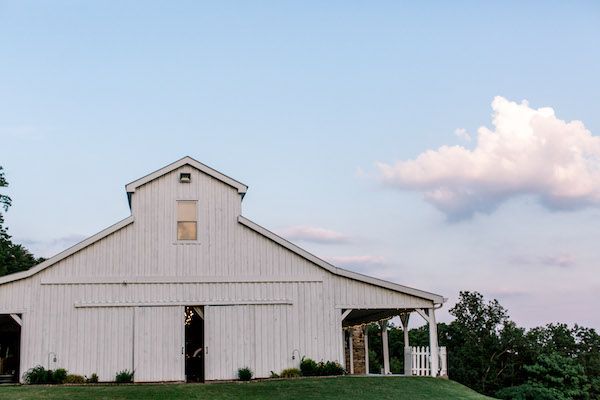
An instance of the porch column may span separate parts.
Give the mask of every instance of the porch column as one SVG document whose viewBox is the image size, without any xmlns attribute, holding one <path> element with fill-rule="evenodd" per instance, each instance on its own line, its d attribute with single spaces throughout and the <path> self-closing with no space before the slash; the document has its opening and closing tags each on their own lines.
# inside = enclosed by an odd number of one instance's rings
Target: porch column
<svg viewBox="0 0 600 400">
<path fill-rule="evenodd" d="M 365 361 L 365 374 L 368 375 L 369 373 L 369 354 L 368 335 L 368 324 L 363 326 L 363 330 L 364 328 L 364 341 Z"/>
<path fill-rule="evenodd" d="M 438 342 L 437 325 L 435 317 L 435 309 L 433 308 L 428 309 L 429 323 L 430 345 L 430 354 L 431 360 L 430 364 L 431 370 L 431 376 L 434 377 L 438 376 L 439 368 L 439 353 Z"/>
<path fill-rule="evenodd" d="M 343 326 L 343 322 L 345 318 L 349 315 L 352 310 L 353 309 L 348 309 L 344 310 L 341 310 L 341 313 L 339 319 L 339 324 L 341 331 L 341 340 L 340 353 L 340 357 L 339 361 L 340 365 L 346 365 L 345 352 L 346 339 L 345 335 L 345 331 Z"/>
<path fill-rule="evenodd" d="M 408 328 L 410 313 L 406 313 L 399 316 L 403 327 L 404 345 L 404 375 L 408 376 L 412 375 L 412 357 L 409 339 L 409 328 Z"/>
<path fill-rule="evenodd" d="M 381 320 L 380 324 L 382 336 L 383 354 L 384 375 L 390 374 L 389 351 L 388 339 L 387 322 L 386 320 Z"/>
</svg>

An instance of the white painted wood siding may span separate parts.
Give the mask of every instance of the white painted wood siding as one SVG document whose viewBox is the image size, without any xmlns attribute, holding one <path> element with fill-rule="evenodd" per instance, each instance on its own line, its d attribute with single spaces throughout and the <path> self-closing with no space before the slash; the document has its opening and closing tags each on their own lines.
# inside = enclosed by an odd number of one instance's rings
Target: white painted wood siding
<svg viewBox="0 0 600 400">
<path fill-rule="evenodd" d="M 184 347 L 185 343 L 184 328 L 184 307 L 174 306 L 172 307 L 134 307 L 135 318 L 134 337 L 135 343 L 134 348 L 135 353 L 134 378 L 136 382 L 177 381 L 185 380 Z"/>
</svg>

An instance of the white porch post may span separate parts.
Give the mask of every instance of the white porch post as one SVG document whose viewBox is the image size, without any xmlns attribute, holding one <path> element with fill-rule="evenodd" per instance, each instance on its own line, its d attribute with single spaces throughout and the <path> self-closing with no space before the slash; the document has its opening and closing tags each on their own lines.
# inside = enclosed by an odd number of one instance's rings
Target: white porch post
<svg viewBox="0 0 600 400">
<path fill-rule="evenodd" d="M 409 328 L 408 328 L 410 313 L 406 313 L 401 315 L 400 316 L 401 322 L 403 327 L 404 345 L 404 375 L 408 376 L 412 375 L 412 356 L 409 339 Z"/>
<path fill-rule="evenodd" d="M 387 320 L 382 320 L 380 322 L 382 337 L 383 353 L 384 375 L 390 374 L 389 351 L 388 337 L 387 324 Z"/>
<path fill-rule="evenodd" d="M 352 310 L 353 309 L 347 309 L 345 310 L 341 310 L 340 320 L 339 324 L 341 331 L 341 338 L 340 357 L 339 361 L 340 365 L 345 366 L 345 332 L 343 326 L 343 322 L 345 318 L 349 315 Z"/>
<path fill-rule="evenodd" d="M 428 309 L 429 323 L 430 345 L 430 354 L 431 360 L 430 364 L 431 370 L 431 376 L 434 377 L 438 376 L 439 370 L 439 353 L 438 342 L 437 325 L 435 317 L 435 309 L 433 308 Z"/>
<path fill-rule="evenodd" d="M 364 326 L 364 337 L 365 365 L 365 374 L 368 375 L 369 373 L 369 352 L 368 333 L 368 324 Z"/>
</svg>

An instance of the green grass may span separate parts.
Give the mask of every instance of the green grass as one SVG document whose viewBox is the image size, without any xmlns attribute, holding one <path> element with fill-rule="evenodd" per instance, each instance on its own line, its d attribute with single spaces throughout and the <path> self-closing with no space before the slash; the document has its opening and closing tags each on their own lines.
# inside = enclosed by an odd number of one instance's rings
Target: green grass
<svg viewBox="0 0 600 400">
<path fill-rule="evenodd" d="M 271 400 L 284 399 L 339 399 L 348 400 L 353 399 L 362 400 L 403 399 L 418 400 L 449 399 L 482 400 L 491 398 L 481 395 L 455 382 L 449 380 L 420 377 L 340 377 L 336 378 L 312 378 L 285 380 L 273 380 L 242 383 L 190 384 L 111 385 L 63 386 L 0 386 L 0 400 L 57 399 L 84 399 L 88 400 L 105 399 L 137 399 L 141 400 L 162 399 L 208 399 L 213 400 L 246 399 L 267 399 Z"/>
</svg>

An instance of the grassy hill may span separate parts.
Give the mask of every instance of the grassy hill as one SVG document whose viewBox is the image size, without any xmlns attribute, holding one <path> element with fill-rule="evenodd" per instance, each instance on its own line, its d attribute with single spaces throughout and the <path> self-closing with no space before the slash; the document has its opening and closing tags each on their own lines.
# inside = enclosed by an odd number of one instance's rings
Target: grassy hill
<svg viewBox="0 0 600 400">
<path fill-rule="evenodd" d="M 339 377 L 337 378 L 312 378 L 289 380 L 273 380 L 244 383 L 191 384 L 105 385 L 69 386 L 0 386 L 0 399 L 6 400 L 53 399 L 142 399 L 146 400 L 157 399 L 195 399 L 199 400 L 264 399 L 275 400 L 282 399 L 305 399 L 376 400 L 389 399 L 432 400 L 453 399 L 478 400 L 491 399 L 450 380 L 416 377 Z"/>
</svg>

